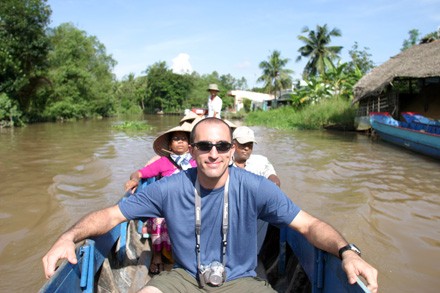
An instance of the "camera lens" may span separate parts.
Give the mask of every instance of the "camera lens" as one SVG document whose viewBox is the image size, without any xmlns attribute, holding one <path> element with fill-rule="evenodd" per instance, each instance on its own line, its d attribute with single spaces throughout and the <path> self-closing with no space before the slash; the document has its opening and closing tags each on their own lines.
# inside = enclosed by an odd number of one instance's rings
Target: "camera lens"
<svg viewBox="0 0 440 293">
<path fill-rule="evenodd" d="M 222 279 L 222 275 L 220 275 L 214 274 L 210 276 L 210 283 L 215 286 L 220 286 L 218 285 L 222 284 L 223 280 Z"/>
</svg>

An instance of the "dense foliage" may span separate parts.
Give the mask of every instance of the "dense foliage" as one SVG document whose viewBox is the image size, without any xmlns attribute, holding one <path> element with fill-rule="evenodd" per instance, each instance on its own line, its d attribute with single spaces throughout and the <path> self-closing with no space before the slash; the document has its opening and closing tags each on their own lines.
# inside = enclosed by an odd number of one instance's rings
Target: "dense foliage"
<svg viewBox="0 0 440 293">
<path fill-rule="evenodd" d="M 0 5 L 0 92 L 2 95 L 1 100 L 10 106 L 1 110 L 6 111 L 11 122 L 15 121 L 19 123 L 22 112 L 26 113 L 32 105 L 32 98 L 38 88 L 48 82 L 45 78 L 45 72 L 47 68 L 47 56 L 50 44 L 47 36 L 45 32 L 50 19 L 51 11 L 45 0 L 2 0 Z M 0 121 L 5 117 L 0 116 Z"/>
<path fill-rule="evenodd" d="M 136 77 L 132 74 L 118 82 L 112 72 L 116 62 L 106 51 L 105 47 L 95 36 L 91 36 L 67 22 L 54 28 L 48 28 L 51 11 L 45 0 L 4 0 L 0 4 L 0 127 L 18 125 L 24 122 L 76 119 L 98 116 L 102 117 L 118 114 L 162 111 L 167 112 L 183 112 L 184 108 L 205 107 L 208 95 L 207 88 L 209 83 L 217 83 L 221 90 L 219 95 L 223 98 L 224 108 L 233 107 L 233 98 L 226 95 L 229 90 L 240 88 L 244 90 L 247 86 L 245 78 L 237 79 L 228 74 L 220 75 L 216 72 L 201 76 L 195 72 L 183 75 L 173 73 L 164 62 L 158 62 L 148 67 L 144 75 Z"/>
<path fill-rule="evenodd" d="M 106 51 L 105 47 L 95 36 L 91 36 L 67 22 L 54 28 L 49 28 L 51 10 L 44 0 L 5 0 L 0 3 L 0 127 L 20 125 L 26 122 L 77 119 L 92 117 L 103 117 L 120 114 L 153 113 L 158 111 L 183 113 L 183 109 L 198 108 L 206 108 L 208 95 L 207 88 L 209 84 L 216 83 L 220 89 L 219 95 L 223 100 L 223 110 L 234 110 L 234 98 L 227 95 L 229 91 L 238 89 L 250 90 L 244 77 L 237 79 L 229 74 L 221 75 L 217 72 L 201 75 L 196 72 L 188 74 L 175 74 L 163 60 L 147 66 L 141 77 L 131 74 L 118 81 L 112 72 L 116 62 Z M 367 49 L 359 50 L 357 41 L 349 52 L 352 61 L 342 63 L 339 55 L 343 47 L 331 45 L 332 38 L 341 36 L 341 31 L 336 28 L 329 30 L 326 24 L 316 26 L 316 31 L 305 27 L 298 38 L 305 44 L 297 51 L 301 54 L 297 59 L 308 58 L 303 74 L 304 81 L 296 81 L 296 85 L 290 94 L 291 98 L 288 109 L 276 110 L 273 115 L 277 116 L 276 111 L 287 111 L 285 115 L 304 111 L 302 121 L 309 121 L 306 117 L 318 115 L 306 110 L 334 112 L 325 107 L 317 108 L 318 104 L 349 102 L 353 96 L 353 86 L 362 76 L 374 67 Z M 270 93 L 278 96 L 282 90 L 291 89 L 293 82 L 292 78 L 293 70 L 286 67 L 289 59 L 281 57 L 281 52 L 274 50 L 268 58 L 259 64 L 262 74 L 258 79 L 263 87 L 251 89 L 258 92 Z M 437 33 L 432 33 L 419 40 L 418 30 L 410 30 L 410 40 L 404 42 L 405 47 L 439 37 Z M 251 108 L 251 101 L 247 100 L 244 113 Z M 318 119 L 316 125 L 325 121 L 330 123 L 331 119 Z M 343 117 L 346 110 L 341 110 Z M 299 123 L 290 123 L 291 126 Z"/>
<path fill-rule="evenodd" d="M 99 42 L 96 37 L 89 36 L 83 31 L 77 29 L 71 24 L 65 23 L 50 31 L 49 35 L 52 46 L 48 60 L 50 67 L 47 73 L 47 77 L 51 82 L 52 86 L 46 87 L 38 93 L 36 98 L 41 103 L 39 108 L 45 110 L 41 112 L 31 112 L 32 116 L 39 120 L 44 119 L 61 119 L 82 118 L 96 116 L 110 116 L 115 110 L 112 94 L 114 78 L 112 72 L 113 68 L 116 63 L 111 57 L 106 54 L 104 45 Z"/>
</svg>

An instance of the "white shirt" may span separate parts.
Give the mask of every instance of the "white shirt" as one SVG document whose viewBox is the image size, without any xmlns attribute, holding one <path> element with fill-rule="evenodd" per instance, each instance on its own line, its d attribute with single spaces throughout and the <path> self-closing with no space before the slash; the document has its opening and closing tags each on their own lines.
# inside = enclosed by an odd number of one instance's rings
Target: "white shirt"
<svg viewBox="0 0 440 293">
<path fill-rule="evenodd" d="M 216 118 L 221 118 L 222 100 L 219 96 L 215 96 L 212 100 L 210 95 L 208 98 L 208 116 L 206 117 L 214 117 L 214 112 L 217 112 Z"/>
<path fill-rule="evenodd" d="M 267 157 L 261 155 L 257 155 L 251 154 L 248 160 L 246 161 L 245 166 L 245 170 L 246 170 L 252 173 L 263 176 L 266 178 L 273 174 L 276 175 L 276 173 L 273 166 L 269 161 Z"/>
</svg>

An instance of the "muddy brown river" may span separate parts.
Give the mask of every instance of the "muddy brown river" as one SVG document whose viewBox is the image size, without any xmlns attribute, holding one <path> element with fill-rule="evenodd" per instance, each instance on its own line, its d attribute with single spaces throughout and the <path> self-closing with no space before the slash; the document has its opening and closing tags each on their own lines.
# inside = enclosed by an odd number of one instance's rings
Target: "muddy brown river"
<svg viewBox="0 0 440 293">
<path fill-rule="evenodd" d="M 254 149 L 254 153 L 266 155 L 274 165 L 281 180 L 281 188 L 305 210 L 335 226 L 349 241 L 357 244 L 362 250 L 364 258 L 379 270 L 380 292 L 439 292 L 440 281 L 440 161 L 409 152 L 380 141 L 375 143 L 362 134 L 320 131 L 284 131 L 253 126 L 258 142 Z M 123 194 L 123 186 L 130 173 L 139 168 L 153 155 L 152 144 L 158 133 L 176 125 L 181 117 L 149 115 L 142 118 L 155 127 L 151 130 L 139 132 L 119 132 L 112 125 L 119 123 L 117 119 L 92 120 L 75 122 L 37 124 L 18 129 L 0 129 L 0 292 L 36 292 L 45 282 L 41 262 L 41 258 L 60 234 L 86 213 L 115 203 Z"/>
</svg>

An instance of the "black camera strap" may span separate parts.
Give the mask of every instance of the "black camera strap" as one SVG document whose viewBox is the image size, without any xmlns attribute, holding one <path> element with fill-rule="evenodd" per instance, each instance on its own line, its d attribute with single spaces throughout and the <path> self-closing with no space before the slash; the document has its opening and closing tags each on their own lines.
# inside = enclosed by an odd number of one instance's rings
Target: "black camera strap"
<svg viewBox="0 0 440 293">
<path fill-rule="evenodd" d="M 200 251 L 201 217 L 201 199 L 200 184 L 197 177 L 195 184 L 195 225 L 196 241 L 197 261 L 197 265 L 199 273 L 200 273 L 202 269 L 201 266 Z M 225 262 L 226 264 L 226 250 L 227 244 L 228 222 L 228 218 L 229 214 L 228 209 L 228 202 L 229 180 L 229 174 L 224 187 L 223 213 L 222 230 L 223 235 L 222 246 L 222 263 L 224 268 L 226 269 Z M 201 287 L 204 287 L 205 283 L 203 277 L 199 275 Z M 224 278 L 227 271 L 224 271 Z"/>
</svg>

